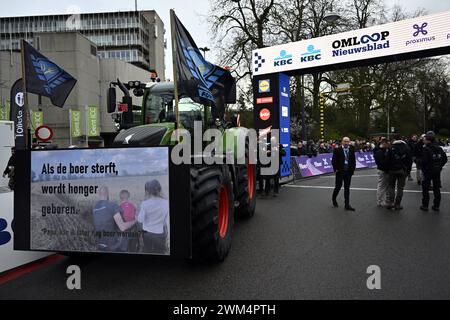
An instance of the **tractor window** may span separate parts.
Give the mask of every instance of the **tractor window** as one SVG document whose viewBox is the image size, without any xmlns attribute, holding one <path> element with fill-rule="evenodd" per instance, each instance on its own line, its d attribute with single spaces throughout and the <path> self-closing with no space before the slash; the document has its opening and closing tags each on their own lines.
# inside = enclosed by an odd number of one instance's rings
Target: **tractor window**
<svg viewBox="0 0 450 320">
<path fill-rule="evenodd" d="M 151 124 L 163 122 L 165 121 L 162 121 L 165 117 L 164 113 L 166 109 L 166 104 L 163 98 L 163 97 L 158 96 L 154 95 L 148 95 L 145 102 L 145 112 L 144 117 L 145 115 L 144 123 L 147 124 Z"/>
<path fill-rule="evenodd" d="M 182 98 L 179 102 L 180 121 L 182 125 L 186 128 L 194 128 L 194 121 L 204 121 L 204 106 L 200 104 L 194 102 L 188 98 Z"/>
<path fill-rule="evenodd" d="M 152 95 L 147 95 L 145 102 L 145 124 L 176 122 L 175 107 L 175 103 L 172 97 Z M 194 128 L 194 121 L 204 121 L 204 111 L 205 107 L 202 105 L 194 102 L 189 98 L 181 98 L 179 102 L 180 122 L 186 128 Z"/>
</svg>

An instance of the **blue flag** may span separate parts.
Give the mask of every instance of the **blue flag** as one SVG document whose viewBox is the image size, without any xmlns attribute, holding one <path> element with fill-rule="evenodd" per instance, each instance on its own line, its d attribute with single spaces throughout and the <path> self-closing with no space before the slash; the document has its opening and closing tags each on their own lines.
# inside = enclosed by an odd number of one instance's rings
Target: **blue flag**
<svg viewBox="0 0 450 320">
<path fill-rule="evenodd" d="M 176 54 L 178 81 L 178 85 L 180 92 L 198 103 L 206 104 L 210 103 L 216 106 L 221 106 L 225 103 L 236 103 L 236 83 L 230 72 L 207 61 L 203 56 L 189 33 L 175 14 L 171 9 L 172 21 L 174 24 L 175 33 L 173 41 L 176 43 L 177 50 Z"/>
<path fill-rule="evenodd" d="M 57 106 L 62 108 L 75 85 L 77 80 L 57 65 L 41 54 L 27 42 L 23 41 L 22 51 L 23 51 L 25 66 L 25 78 L 26 90 L 27 92 L 49 97 L 53 105 Z"/>
</svg>

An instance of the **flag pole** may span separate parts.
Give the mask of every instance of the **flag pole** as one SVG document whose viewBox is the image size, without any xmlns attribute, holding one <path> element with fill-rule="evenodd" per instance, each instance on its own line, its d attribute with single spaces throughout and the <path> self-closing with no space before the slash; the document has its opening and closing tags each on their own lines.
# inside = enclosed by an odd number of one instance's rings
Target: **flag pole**
<svg viewBox="0 0 450 320">
<path fill-rule="evenodd" d="M 174 92 L 175 103 L 176 125 L 176 129 L 180 128 L 179 115 L 179 101 L 178 86 L 177 63 L 177 52 L 176 29 L 175 12 L 172 8 L 170 11 L 171 15 L 171 30 L 172 52 L 173 70 Z"/>
<path fill-rule="evenodd" d="M 72 109 L 69 109 L 69 142 L 71 148 L 73 146 L 72 129 Z"/>
<path fill-rule="evenodd" d="M 24 50 L 25 46 L 25 41 L 26 40 L 22 39 L 21 47 L 21 51 L 22 73 L 22 83 L 24 99 L 24 111 L 25 111 L 23 116 L 24 118 L 24 125 L 26 129 L 26 131 L 24 135 L 25 145 L 25 149 L 29 149 L 29 133 L 30 135 L 29 128 L 29 120 L 28 97 L 26 81 L 26 77 L 25 58 L 25 54 Z"/>
</svg>

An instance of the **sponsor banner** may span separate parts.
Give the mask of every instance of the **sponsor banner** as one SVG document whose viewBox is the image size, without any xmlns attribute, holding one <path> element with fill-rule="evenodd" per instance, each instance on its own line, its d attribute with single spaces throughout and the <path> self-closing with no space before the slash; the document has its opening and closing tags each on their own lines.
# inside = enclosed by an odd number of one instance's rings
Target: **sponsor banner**
<svg viewBox="0 0 450 320">
<path fill-rule="evenodd" d="M 262 98 L 258 98 L 257 100 L 257 104 L 270 104 L 274 102 L 274 101 L 273 97 L 266 97 Z"/>
<path fill-rule="evenodd" d="M 95 137 L 100 135 L 99 118 L 99 108 L 95 106 L 88 106 L 87 111 L 87 124 L 88 126 L 87 131 L 88 131 L 87 135 L 90 137 Z"/>
<path fill-rule="evenodd" d="M 13 205 L 14 195 L 12 192 L 8 193 L 0 193 L 0 269 L 0 274 L 7 271 L 50 255 L 50 253 L 38 253 L 15 251 L 13 247 Z"/>
<path fill-rule="evenodd" d="M 10 102 L 8 101 L 7 100 L 5 105 L 0 105 L 0 120 L 5 121 L 9 121 L 10 119 Z"/>
<path fill-rule="evenodd" d="M 33 134 L 33 137 L 37 137 L 35 135 L 35 130 L 40 127 L 44 125 L 44 113 L 41 111 L 31 111 L 32 126 L 31 130 Z"/>
<path fill-rule="evenodd" d="M 22 78 L 16 81 L 11 89 L 11 100 L 10 120 L 15 122 L 15 146 L 18 150 L 22 149 L 26 149 L 26 136 L 28 133 L 27 117 L 25 107 L 25 97 L 23 91 L 23 83 Z"/>
<path fill-rule="evenodd" d="M 290 132 L 291 125 L 290 124 L 290 77 L 284 74 L 279 74 L 279 112 L 280 134 L 280 143 L 283 147 L 286 153 L 282 158 L 282 163 L 280 163 L 280 173 L 281 177 L 285 177 L 291 175 L 291 162 L 290 147 L 291 143 Z"/>
<path fill-rule="evenodd" d="M 97 149 L 77 150 L 31 151 L 30 235 L 30 249 L 69 252 L 101 252 L 135 254 L 171 255 L 170 232 L 171 234 L 169 195 L 169 148 L 134 148 L 130 149 Z M 136 161 L 129 161 L 130 151 Z"/>
<path fill-rule="evenodd" d="M 267 80 L 260 80 L 258 83 L 259 93 L 270 93 L 271 90 L 270 79 L 265 79 Z"/>
<path fill-rule="evenodd" d="M 450 47 L 450 12 L 436 14 L 406 20 L 343 33 L 266 48 L 258 49 L 253 52 L 253 66 L 254 76 L 264 75 L 297 70 L 301 72 L 308 69 L 329 66 L 339 64 L 351 64 L 355 62 L 392 56 L 408 53 L 418 53 L 426 50 Z M 434 54 L 443 54 L 441 51 Z"/>
<path fill-rule="evenodd" d="M 261 110 L 259 115 L 261 120 L 264 121 L 268 121 L 271 117 L 271 113 L 269 109 L 265 108 Z"/>
<path fill-rule="evenodd" d="M 322 154 L 315 157 L 310 158 L 306 156 L 296 157 L 296 162 L 301 173 L 302 177 L 312 177 L 327 174 L 331 174 L 334 172 L 332 164 L 332 160 L 333 154 Z M 356 152 L 357 169 L 374 168 L 376 167 L 375 160 L 372 152 Z"/>
<path fill-rule="evenodd" d="M 22 265 L 42 258 L 49 254 L 35 253 L 28 253 L 14 250 L 13 245 L 14 240 L 13 225 L 14 216 L 13 212 L 14 196 L 14 192 L 9 192 L 8 183 L 9 178 L 3 178 L 0 174 L 0 273 L 16 268 Z M 12 122 L 5 122 L 0 124 L 0 167 L 2 171 L 6 168 L 11 154 L 11 148 L 14 144 L 14 128 Z M 22 193 L 19 193 L 21 202 L 22 200 L 23 202 Z"/>
<path fill-rule="evenodd" d="M 78 110 L 70 110 L 69 113 L 70 120 L 71 126 L 71 136 L 74 138 L 80 137 L 81 135 L 81 112 Z"/>
</svg>

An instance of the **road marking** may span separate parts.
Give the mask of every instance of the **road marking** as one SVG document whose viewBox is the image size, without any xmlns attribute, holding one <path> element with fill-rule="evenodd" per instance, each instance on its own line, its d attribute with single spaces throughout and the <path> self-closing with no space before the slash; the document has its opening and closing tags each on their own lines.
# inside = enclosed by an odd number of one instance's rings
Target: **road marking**
<svg viewBox="0 0 450 320">
<path fill-rule="evenodd" d="M 290 185 L 285 185 L 284 187 L 290 188 L 309 189 L 317 189 L 330 190 L 334 190 L 335 188 L 336 187 L 320 186 L 310 186 Z M 370 192 L 377 191 L 377 189 L 369 188 L 351 188 L 352 191 L 366 191 Z M 422 193 L 422 191 L 418 190 L 404 190 L 404 193 Z M 450 195 L 450 192 L 441 192 L 441 194 L 446 195 Z"/>
</svg>

